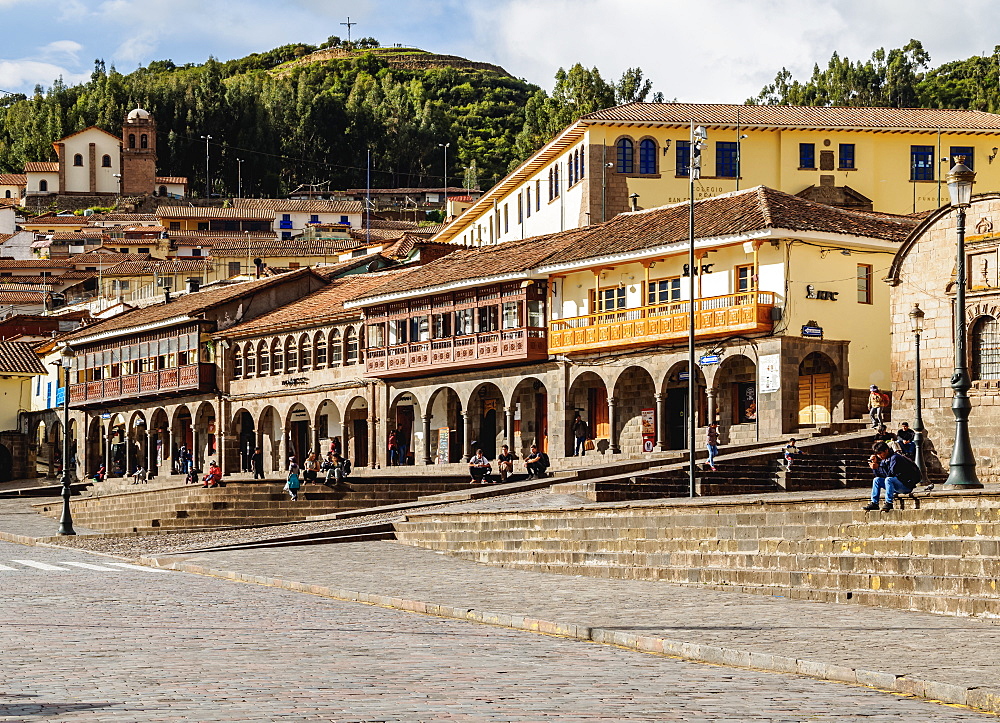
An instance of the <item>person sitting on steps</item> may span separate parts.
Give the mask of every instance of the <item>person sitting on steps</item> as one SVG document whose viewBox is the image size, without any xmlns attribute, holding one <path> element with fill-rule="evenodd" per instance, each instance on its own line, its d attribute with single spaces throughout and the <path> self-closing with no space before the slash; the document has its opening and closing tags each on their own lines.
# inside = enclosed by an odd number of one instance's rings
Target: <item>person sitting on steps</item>
<svg viewBox="0 0 1000 723">
<path fill-rule="evenodd" d="M 489 460 L 483 454 L 482 449 L 476 449 L 474 456 L 470 458 L 469 462 L 471 481 L 472 484 L 486 484 L 491 481 L 489 478 L 491 467 Z"/>
<path fill-rule="evenodd" d="M 893 509 L 895 496 L 899 494 L 910 494 L 921 481 L 920 471 L 914 462 L 900 453 L 894 451 L 884 442 L 876 442 L 873 446 L 873 454 L 870 459 L 870 467 L 876 474 L 873 483 L 870 503 L 862 509 L 866 511 L 874 511 L 879 509 L 880 490 L 885 489 L 885 500 L 881 511 L 889 511 Z"/>
<path fill-rule="evenodd" d="M 530 454 L 525 460 L 526 468 L 529 473 L 528 480 L 545 478 L 547 475 L 546 469 L 550 466 L 549 458 L 547 454 L 538 450 L 538 445 L 532 444 L 530 447 Z"/>
<path fill-rule="evenodd" d="M 501 453 L 497 458 L 499 474 L 502 482 L 506 480 L 509 475 L 513 474 L 514 468 L 514 462 L 518 459 L 517 455 L 510 451 L 509 446 L 505 444 L 502 447 Z"/>
</svg>

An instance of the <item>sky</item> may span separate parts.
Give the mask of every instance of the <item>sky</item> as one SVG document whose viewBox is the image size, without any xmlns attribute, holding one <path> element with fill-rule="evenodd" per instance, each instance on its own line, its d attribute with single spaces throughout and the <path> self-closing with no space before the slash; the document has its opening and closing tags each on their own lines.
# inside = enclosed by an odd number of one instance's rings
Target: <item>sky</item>
<svg viewBox="0 0 1000 723">
<path fill-rule="evenodd" d="M 513 74 L 550 90 L 556 70 L 578 63 L 598 68 L 606 79 L 617 79 L 626 68 L 639 66 L 667 100 L 687 102 L 740 102 L 757 94 L 785 66 L 799 79 L 807 78 L 816 62 L 824 66 L 833 52 L 855 59 L 867 59 L 874 49 L 901 47 L 912 38 L 922 41 L 934 65 L 991 51 L 1000 41 L 1000 4 L 992 0 L 964 0 L 961 4 L 903 0 L 227 0 L 0 0 L 0 91 L 29 93 L 37 83 L 48 87 L 59 75 L 69 84 L 86 81 L 97 57 L 124 73 L 155 60 L 202 63 L 210 54 L 223 61 L 295 42 L 319 44 L 331 35 L 346 37 L 347 28 L 341 25 L 351 16 L 353 37 L 374 36 L 384 45 L 399 43 L 500 65 Z"/>
</svg>

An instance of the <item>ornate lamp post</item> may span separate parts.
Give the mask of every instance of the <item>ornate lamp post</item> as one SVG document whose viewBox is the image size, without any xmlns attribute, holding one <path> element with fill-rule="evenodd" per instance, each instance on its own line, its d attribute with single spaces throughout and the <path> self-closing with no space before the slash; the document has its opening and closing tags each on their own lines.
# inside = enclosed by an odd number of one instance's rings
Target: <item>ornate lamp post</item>
<svg viewBox="0 0 1000 723">
<path fill-rule="evenodd" d="M 955 367 L 951 382 L 953 393 L 952 409 L 956 422 L 955 440 L 950 465 L 950 472 L 945 484 L 946 488 L 961 489 L 979 488 L 983 486 L 977 477 L 975 460 L 968 429 L 968 419 L 972 408 L 967 391 L 972 387 L 967 363 L 965 314 L 966 276 L 965 231 L 966 209 L 970 206 L 972 190 L 976 174 L 964 164 L 965 156 L 955 156 L 956 164 L 949 173 L 947 181 L 951 204 L 957 211 L 957 245 L 956 290 L 954 312 L 954 335 Z"/>
<path fill-rule="evenodd" d="M 915 302 L 909 314 L 910 321 L 915 340 L 915 415 L 914 426 L 915 462 L 920 471 L 922 482 L 927 483 L 926 471 L 922 448 L 924 427 L 922 417 L 921 370 L 921 338 L 925 314 Z"/>
<path fill-rule="evenodd" d="M 61 480 L 63 503 L 58 531 L 58 535 L 75 535 L 70 507 L 71 485 L 72 480 L 69 451 L 69 431 L 70 427 L 69 410 L 70 384 L 74 357 L 74 353 L 71 347 L 65 345 L 61 351 L 61 358 L 58 363 L 62 370 L 64 386 L 63 403 L 63 445 L 62 454 L 63 460 Z"/>
<path fill-rule="evenodd" d="M 688 394 L 687 425 L 689 496 L 694 498 L 696 485 L 697 401 L 696 395 L 697 387 L 695 343 L 696 333 L 695 288 L 695 181 L 700 179 L 701 161 L 701 150 L 707 143 L 707 132 L 704 126 L 696 126 L 692 119 L 690 133 L 689 178 L 690 188 L 689 199 L 688 290 Z"/>
</svg>

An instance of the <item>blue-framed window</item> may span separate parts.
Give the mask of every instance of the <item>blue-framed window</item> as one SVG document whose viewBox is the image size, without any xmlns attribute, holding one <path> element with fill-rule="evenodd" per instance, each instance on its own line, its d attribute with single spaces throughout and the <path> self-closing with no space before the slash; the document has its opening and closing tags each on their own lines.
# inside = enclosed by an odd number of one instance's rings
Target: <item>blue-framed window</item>
<svg viewBox="0 0 1000 723">
<path fill-rule="evenodd" d="M 525 197 L 526 201 L 526 217 L 530 217 L 532 212 L 531 186 L 529 185 L 525 188 L 526 193 Z"/>
<path fill-rule="evenodd" d="M 645 139 L 640 142 L 639 151 L 639 173 L 647 175 L 657 174 L 657 146 L 654 140 L 649 139 Z"/>
<path fill-rule="evenodd" d="M 586 164 L 585 157 L 586 145 L 581 146 L 579 153 L 579 164 L 578 169 L 579 179 L 585 178 L 586 174 Z"/>
<path fill-rule="evenodd" d="M 310 216 L 310 223 L 317 224 L 319 223 L 319 218 L 318 214 L 313 214 L 311 215 Z"/>
<path fill-rule="evenodd" d="M 623 138 L 617 142 L 617 172 L 620 173 L 630 174 L 634 172 L 634 145 L 631 139 Z"/>
<path fill-rule="evenodd" d="M 806 169 L 816 169 L 816 163 L 815 144 L 811 143 L 799 143 L 799 168 Z"/>
<path fill-rule="evenodd" d="M 950 149 L 950 159 L 951 165 L 955 165 L 957 163 L 956 158 L 958 156 L 964 156 L 965 158 L 964 164 L 971 170 L 975 171 L 974 162 L 974 147 L 966 147 L 952 146 Z"/>
<path fill-rule="evenodd" d="M 729 141 L 716 142 L 716 176 L 726 178 L 736 178 L 738 174 L 738 165 L 737 161 L 738 153 L 738 146 L 737 142 Z"/>
<path fill-rule="evenodd" d="M 839 151 L 838 168 L 841 170 L 853 170 L 856 168 L 855 163 L 855 144 L 840 143 L 839 146 Z"/>
<path fill-rule="evenodd" d="M 675 149 L 675 161 L 676 175 L 681 176 L 689 175 L 690 171 L 690 141 L 683 140 L 677 142 Z"/>
<path fill-rule="evenodd" d="M 560 168 L 557 164 L 554 169 L 554 197 L 558 197 L 560 194 Z"/>
<path fill-rule="evenodd" d="M 934 146 L 919 146 L 915 145 L 911 147 L 911 180 L 918 181 L 931 181 L 935 180 L 934 158 L 935 157 Z"/>
</svg>

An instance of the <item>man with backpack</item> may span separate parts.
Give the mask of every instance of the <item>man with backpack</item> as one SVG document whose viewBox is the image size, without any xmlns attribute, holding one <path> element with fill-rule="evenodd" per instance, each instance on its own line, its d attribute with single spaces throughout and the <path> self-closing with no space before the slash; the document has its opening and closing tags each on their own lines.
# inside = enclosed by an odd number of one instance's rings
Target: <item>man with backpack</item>
<svg viewBox="0 0 1000 723">
<path fill-rule="evenodd" d="M 877 385 L 871 385 L 868 406 L 872 425 L 872 429 L 877 429 L 884 423 L 883 414 L 883 410 L 889 406 L 889 398 L 887 394 L 881 391 Z"/>
</svg>

